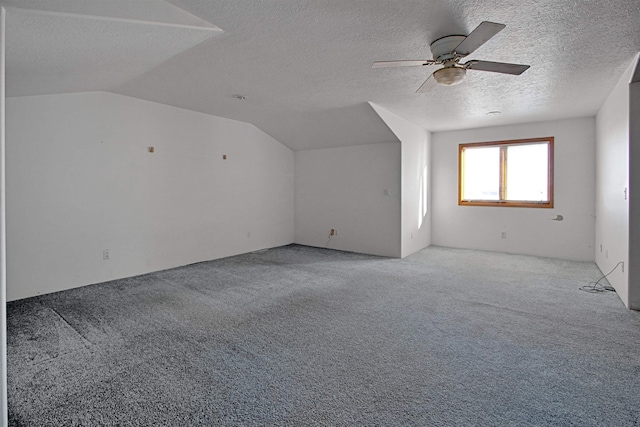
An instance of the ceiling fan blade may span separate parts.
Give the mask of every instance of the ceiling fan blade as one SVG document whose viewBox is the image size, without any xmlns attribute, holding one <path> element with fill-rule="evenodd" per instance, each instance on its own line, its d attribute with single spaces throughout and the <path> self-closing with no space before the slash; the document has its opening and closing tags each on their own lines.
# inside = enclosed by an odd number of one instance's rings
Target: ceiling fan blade
<svg viewBox="0 0 640 427">
<path fill-rule="evenodd" d="M 487 21 L 483 21 L 453 50 L 460 55 L 465 56 L 473 52 L 506 27 L 506 25 Z"/>
<path fill-rule="evenodd" d="M 397 61 L 378 61 L 373 63 L 372 68 L 381 68 L 394 67 L 417 66 L 434 65 L 438 63 L 437 61 L 433 60 L 399 60 Z"/>
<path fill-rule="evenodd" d="M 486 61 L 470 61 L 462 65 L 468 69 L 493 72 L 506 74 L 519 75 L 531 67 L 528 65 L 523 65 L 507 63 L 496 62 Z"/>
<path fill-rule="evenodd" d="M 427 92 L 433 87 L 436 85 L 435 79 L 434 79 L 431 74 L 426 81 L 420 86 L 416 92 L 417 93 L 423 93 Z"/>
</svg>

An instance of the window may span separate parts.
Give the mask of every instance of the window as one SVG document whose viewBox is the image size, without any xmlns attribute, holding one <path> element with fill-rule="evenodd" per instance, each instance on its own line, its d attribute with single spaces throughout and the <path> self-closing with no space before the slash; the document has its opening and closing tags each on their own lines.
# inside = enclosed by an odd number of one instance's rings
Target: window
<svg viewBox="0 0 640 427">
<path fill-rule="evenodd" d="M 459 205 L 549 208 L 553 208 L 553 137 L 465 144 L 459 144 L 459 174 L 458 189 Z"/>
</svg>

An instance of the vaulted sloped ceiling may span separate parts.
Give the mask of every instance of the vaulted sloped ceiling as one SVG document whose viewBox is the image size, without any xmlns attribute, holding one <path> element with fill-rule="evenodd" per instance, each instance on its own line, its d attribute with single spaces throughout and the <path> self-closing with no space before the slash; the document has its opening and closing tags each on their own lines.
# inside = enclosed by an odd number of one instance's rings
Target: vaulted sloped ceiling
<svg viewBox="0 0 640 427">
<path fill-rule="evenodd" d="M 640 2 L 625 0 L 593 1 L 523 0 L 519 1 L 369 0 L 245 0 L 223 1 L 201 0 L 11 0 L 0 2 L 8 7 L 7 30 L 7 90 L 10 96 L 101 90 L 113 92 L 252 123 L 293 149 L 309 149 L 392 141 L 398 140 L 368 104 L 374 103 L 425 128 L 434 131 L 594 115 L 633 56 L 640 50 Z M 449 87 L 438 86 L 426 93 L 414 93 L 431 72 L 424 67 L 372 69 L 371 64 L 378 60 L 431 58 L 429 43 L 450 33 L 466 35 L 485 19 L 508 26 L 468 58 L 528 64 L 532 67 L 520 76 L 471 71 L 460 85 Z M 486 116 L 486 112 L 500 110 L 500 116 Z"/>
</svg>

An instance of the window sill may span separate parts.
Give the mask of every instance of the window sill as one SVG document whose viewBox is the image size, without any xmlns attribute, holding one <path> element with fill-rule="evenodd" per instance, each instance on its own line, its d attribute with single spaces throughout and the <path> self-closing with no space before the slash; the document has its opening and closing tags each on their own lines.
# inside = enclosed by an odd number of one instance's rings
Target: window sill
<svg viewBox="0 0 640 427">
<path fill-rule="evenodd" d="M 463 200 L 458 202 L 458 206 L 478 206 L 501 207 L 528 208 L 553 208 L 553 202 L 514 202 L 502 201 L 504 202 L 496 201 L 465 201 Z"/>
</svg>

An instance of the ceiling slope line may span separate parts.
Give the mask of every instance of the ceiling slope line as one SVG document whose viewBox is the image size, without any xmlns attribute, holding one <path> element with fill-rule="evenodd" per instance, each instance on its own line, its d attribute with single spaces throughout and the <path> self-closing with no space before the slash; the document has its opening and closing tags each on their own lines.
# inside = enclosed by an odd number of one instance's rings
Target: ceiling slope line
<svg viewBox="0 0 640 427">
<path fill-rule="evenodd" d="M 160 0 L 164 3 L 179 10 L 183 13 L 195 19 L 206 23 L 207 25 L 217 29 L 223 32 L 225 31 L 221 28 L 213 24 L 212 22 L 205 19 L 187 10 L 182 7 L 175 4 L 170 0 Z"/>
<path fill-rule="evenodd" d="M 395 126 L 393 117 L 405 123 L 405 126 L 409 126 L 413 128 L 422 130 L 426 132 L 431 133 L 432 131 L 412 121 L 373 102 L 369 101 L 368 103 L 389 129 L 395 134 L 399 141 L 403 140 L 405 136 L 401 136 L 402 130 Z"/>
<path fill-rule="evenodd" d="M 183 53 L 198 47 L 204 43 L 209 42 L 214 36 L 212 35 L 183 51 L 177 52 L 175 55 L 171 56 L 153 67 L 140 73 L 129 79 L 114 86 L 104 89 L 105 92 L 113 93 L 118 95 L 127 96 L 139 99 L 143 99 L 150 102 L 156 102 L 165 105 L 171 105 L 169 104 L 163 103 L 138 97 L 120 92 L 120 88 L 134 82 L 139 78 L 167 63 Z M 181 108 L 205 114 L 214 115 L 196 110 L 173 105 L 177 108 Z M 219 34 L 225 33 L 221 29 Z M 234 118 L 229 120 L 235 120 Z M 243 120 L 236 120 L 239 121 Z"/>
<path fill-rule="evenodd" d="M 640 82 L 640 52 L 634 56 L 632 62 L 635 63 L 634 67 L 634 71 L 630 80 L 630 83 L 633 83 Z"/>
<path fill-rule="evenodd" d="M 38 15 L 44 15 L 75 18 L 96 20 L 101 21 L 148 25 L 187 29 L 194 30 L 208 31 L 222 34 L 225 31 L 214 25 L 207 22 L 210 26 L 203 26 L 154 21 L 127 18 L 103 16 L 66 12 L 51 11 L 35 9 L 22 8 L 11 6 L 7 7 L 8 11 L 14 10 L 23 13 Z"/>
</svg>

